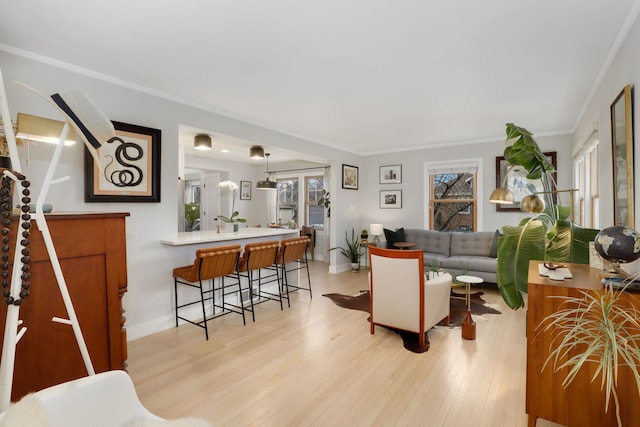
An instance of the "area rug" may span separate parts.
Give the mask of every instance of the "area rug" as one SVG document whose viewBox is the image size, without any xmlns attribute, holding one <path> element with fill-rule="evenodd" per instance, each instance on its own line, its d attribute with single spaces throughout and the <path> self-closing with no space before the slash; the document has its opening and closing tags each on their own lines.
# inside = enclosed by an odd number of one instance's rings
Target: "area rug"
<svg viewBox="0 0 640 427">
<path fill-rule="evenodd" d="M 370 298 L 369 291 L 362 291 L 357 295 L 347 295 L 335 293 L 323 294 L 340 307 L 362 311 L 368 313 L 370 306 Z M 449 327 L 456 327 L 461 325 L 466 315 L 467 308 L 464 300 L 454 298 L 450 298 L 450 320 Z M 413 352 L 420 353 L 427 351 L 429 347 L 428 334 L 426 336 L 425 347 L 418 347 L 418 334 L 399 330 L 392 328 L 386 328 L 400 334 L 403 340 L 404 347 Z M 483 292 L 479 291 L 471 294 L 471 311 L 473 315 L 494 314 L 501 314 L 501 312 L 487 304 L 482 298 Z M 438 326 L 446 326 L 443 321 Z"/>
</svg>

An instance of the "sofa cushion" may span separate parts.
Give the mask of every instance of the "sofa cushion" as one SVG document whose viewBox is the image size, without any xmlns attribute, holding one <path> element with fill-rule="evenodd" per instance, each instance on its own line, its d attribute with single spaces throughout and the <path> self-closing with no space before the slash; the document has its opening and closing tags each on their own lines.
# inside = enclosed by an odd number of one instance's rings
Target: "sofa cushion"
<svg viewBox="0 0 640 427">
<path fill-rule="evenodd" d="M 458 255 L 483 256 L 488 257 L 490 253 L 491 245 L 495 232 L 451 232 L 451 256 Z"/>
<path fill-rule="evenodd" d="M 501 235 L 502 237 L 502 232 L 501 234 L 499 230 L 496 230 L 491 245 L 489 253 L 489 256 L 493 258 L 497 258 L 498 244 L 498 240 Z"/>
<path fill-rule="evenodd" d="M 406 238 L 404 228 L 401 227 L 393 231 L 385 228 L 384 230 L 385 238 L 387 242 L 387 249 L 394 249 L 393 244 L 397 242 L 403 242 L 407 241 Z"/>
<path fill-rule="evenodd" d="M 486 256 L 461 256 L 452 255 L 452 256 L 441 260 L 441 266 L 445 271 L 450 270 L 463 271 L 474 276 L 474 272 L 496 272 L 497 264 L 497 259 Z"/>
<path fill-rule="evenodd" d="M 424 252 L 423 258 L 424 262 L 424 267 L 425 271 L 430 270 L 435 267 L 439 269 L 442 268 L 443 260 L 446 260 L 448 257 L 441 254 L 437 254 L 428 252 Z"/>
<path fill-rule="evenodd" d="M 416 249 L 422 249 L 427 254 L 437 254 L 445 256 L 450 256 L 451 233 L 447 232 L 442 232 L 430 230 L 406 229 L 405 233 L 407 241 L 414 242 L 416 243 Z"/>
</svg>

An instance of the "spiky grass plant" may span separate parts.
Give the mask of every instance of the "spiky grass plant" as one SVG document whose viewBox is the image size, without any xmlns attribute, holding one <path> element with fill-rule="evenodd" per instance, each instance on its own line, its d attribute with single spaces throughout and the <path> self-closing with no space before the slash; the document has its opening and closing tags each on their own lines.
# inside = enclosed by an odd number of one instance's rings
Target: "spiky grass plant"
<svg viewBox="0 0 640 427">
<path fill-rule="evenodd" d="M 620 405 L 617 390 L 618 371 L 620 366 L 628 366 L 633 374 L 638 392 L 640 395 L 640 312 L 638 308 L 620 301 L 623 290 L 615 290 L 609 284 L 601 291 L 580 291 L 582 295 L 575 297 L 553 297 L 564 299 L 564 308 L 545 318 L 537 328 L 543 331 L 552 331 L 552 340 L 550 346 L 550 353 L 542 369 L 552 362 L 554 373 L 566 367 L 569 371 L 562 384 L 566 388 L 586 364 L 595 365 L 595 371 L 591 379 L 592 382 L 601 376 L 601 390 L 605 392 L 606 400 L 604 408 L 608 409 L 611 395 L 614 401 L 618 426 L 622 426 L 620 415 Z"/>
</svg>

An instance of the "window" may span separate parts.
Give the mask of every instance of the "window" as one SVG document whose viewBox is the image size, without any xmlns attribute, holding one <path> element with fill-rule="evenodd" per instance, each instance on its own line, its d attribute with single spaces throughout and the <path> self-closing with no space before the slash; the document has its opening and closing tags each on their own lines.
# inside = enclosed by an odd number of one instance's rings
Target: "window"
<svg viewBox="0 0 640 427">
<path fill-rule="evenodd" d="M 305 218 L 304 225 L 311 226 L 324 226 L 324 220 L 325 210 L 323 206 L 318 206 L 317 203 L 322 197 L 322 191 L 324 187 L 324 178 L 320 176 L 305 177 L 306 196 L 305 201 Z"/>
<path fill-rule="evenodd" d="M 583 150 L 580 150 L 574 158 L 574 187 L 578 190 L 576 196 L 577 215 L 575 215 L 575 221 L 579 224 L 585 227 L 596 228 L 600 228 L 599 207 L 599 190 L 598 157 L 599 145 L 597 129 L 587 139 Z"/>
<path fill-rule="evenodd" d="M 201 187 L 199 178 L 196 180 L 187 180 L 185 183 L 185 203 L 194 203 L 199 205 L 200 203 Z"/>
<path fill-rule="evenodd" d="M 476 162 L 471 163 L 428 166 L 429 182 L 429 221 L 430 229 L 440 231 L 474 231 L 477 227 L 477 209 L 476 190 L 477 169 Z"/>
<path fill-rule="evenodd" d="M 579 160 L 575 162 L 574 168 L 575 174 L 574 183 L 575 181 L 575 187 L 578 191 L 576 196 L 577 202 L 573 201 L 575 207 L 577 204 L 577 212 L 574 212 L 574 221 L 578 224 L 582 225 L 585 224 L 585 208 L 584 199 L 586 191 L 584 181 L 585 176 L 584 163 L 583 159 L 579 159 Z"/>
<path fill-rule="evenodd" d="M 280 224 L 289 225 L 297 224 L 298 220 L 297 210 L 298 212 L 298 179 L 296 178 L 277 179 L 278 197 L 278 221 Z"/>
</svg>

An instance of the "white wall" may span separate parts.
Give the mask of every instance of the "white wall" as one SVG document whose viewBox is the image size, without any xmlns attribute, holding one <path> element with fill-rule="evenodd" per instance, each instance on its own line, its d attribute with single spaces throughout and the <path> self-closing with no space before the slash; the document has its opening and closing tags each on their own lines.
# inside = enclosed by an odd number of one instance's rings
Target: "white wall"
<svg viewBox="0 0 640 427">
<path fill-rule="evenodd" d="M 210 130 L 269 146 L 276 146 L 304 152 L 327 159 L 332 168 L 339 168 L 342 162 L 359 165 L 357 156 L 178 103 L 108 81 L 100 76 L 91 76 L 11 53 L 0 51 L 0 68 L 3 74 L 9 105 L 13 119 L 21 112 L 61 120 L 60 116 L 48 103 L 11 82 L 15 80 L 28 84 L 50 94 L 72 88 L 82 89 L 111 120 L 161 129 L 161 203 L 84 203 L 83 145 L 79 144 L 64 150 L 57 173 L 57 177 L 69 175 L 71 180 L 53 187 L 46 202 L 53 204 L 56 211 L 92 211 L 131 212 L 127 224 L 128 291 L 123 299 L 129 340 L 168 328 L 173 326 L 172 268 L 193 262 L 193 256 L 176 256 L 176 252 L 160 243 L 161 239 L 174 236 L 177 231 L 178 213 L 182 206 L 178 206 L 178 134 L 180 124 Z M 331 222 L 330 241 L 335 243 L 335 234 L 343 235 L 344 229 L 360 215 L 359 192 L 339 190 L 339 185 L 332 181 L 331 186 L 334 216 Z M 28 166 L 26 148 L 19 149 L 24 173 L 33 184 L 33 200 L 37 195 L 54 148 L 43 144 L 30 144 Z M 236 166 L 227 164 L 224 168 L 230 170 L 231 178 L 240 180 L 241 174 Z M 339 215 L 342 204 L 349 206 L 347 215 Z M 259 175 L 254 175 L 252 181 L 263 178 L 262 168 Z M 252 212 L 247 215 L 258 222 L 259 217 Z"/>
<path fill-rule="evenodd" d="M 640 151 L 638 147 L 638 126 L 640 122 L 640 109 L 637 104 L 638 96 L 638 90 L 636 86 L 640 78 L 640 23 L 637 19 L 631 26 L 627 35 L 618 52 L 589 101 L 584 113 L 577 123 L 574 140 L 575 150 L 579 150 L 585 142 L 594 126 L 598 128 L 599 148 L 599 165 L 600 177 L 599 181 L 600 195 L 600 223 L 602 228 L 613 225 L 613 189 L 612 156 L 610 105 L 627 83 L 634 86 L 634 133 L 635 195 L 640 194 Z M 635 228 L 640 228 L 640 198 L 635 197 Z"/>
<path fill-rule="evenodd" d="M 424 200 L 428 184 L 424 178 L 425 163 L 447 161 L 457 161 L 482 159 L 478 175 L 479 189 L 479 217 L 478 231 L 493 231 L 505 225 L 515 225 L 527 214 L 507 212 L 497 212 L 495 206 L 488 202 L 488 197 L 496 186 L 496 178 L 495 157 L 502 156 L 506 144 L 503 140 L 485 143 L 452 145 L 426 149 L 366 156 L 361 174 L 362 182 L 366 183 L 363 189 L 361 228 L 368 228 L 369 223 L 381 223 L 387 228 L 403 227 L 408 228 L 424 228 L 426 213 Z M 557 151 L 558 183 L 559 188 L 571 188 L 572 182 L 572 135 L 544 136 L 537 136 L 534 129 L 527 129 L 534 133 L 534 137 L 543 151 Z M 379 184 L 379 166 L 402 164 L 402 184 Z M 379 209 L 379 190 L 402 190 L 402 209 Z M 515 123 L 526 128 L 527 123 Z M 506 116 L 505 123 L 512 119 Z"/>
</svg>

